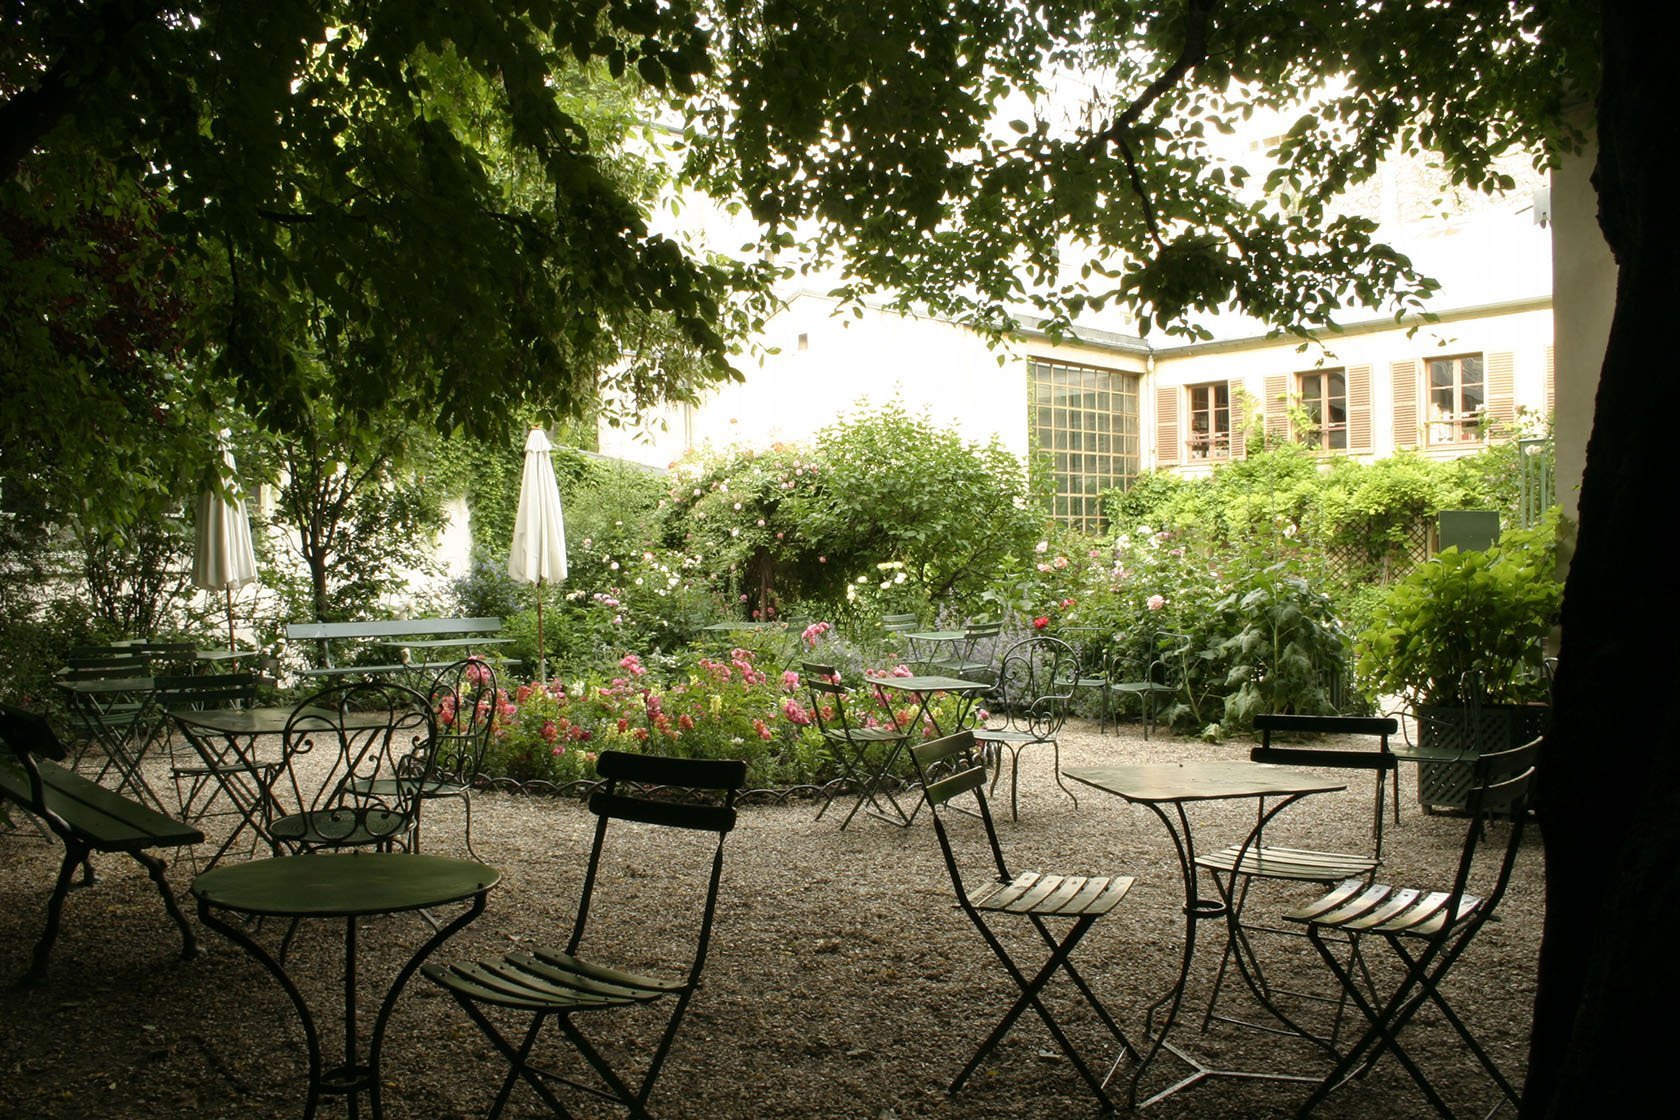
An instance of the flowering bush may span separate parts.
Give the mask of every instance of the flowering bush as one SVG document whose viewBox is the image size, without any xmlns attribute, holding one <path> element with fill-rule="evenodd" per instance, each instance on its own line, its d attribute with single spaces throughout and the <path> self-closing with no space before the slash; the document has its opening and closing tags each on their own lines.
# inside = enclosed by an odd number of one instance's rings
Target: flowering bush
<svg viewBox="0 0 1680 1120">
<path fill-rule="evenodd" d="M 487 773 L 526 782 L 540 780 L 558 783 L 593 779 L 596 752 L 609 749 L 700 758 L 745 759 L 749 785 L 761 787 L 819 784 L 836 776 L 799 673 L 741 646 L 717 657 L 700 656 L 687 668 L 660 682 L 638 654 L 625 654 L 617 664 L 618 673 L 604 680 L 526 684 L 498 695 L 498 722 L 485 765 Z M 874 704 L 868 689 L 858 689 L 858 707 L 848 713 L 862 722 L 883 725 L 895 717 L 906 727 L 919 713 L 915 697 L 896 695 L 892 717 Z M 951 726 L 959 701 L 940 695 L 928 705 L 941 726 Z M 819 643 L 829 624 L 813 623 L 798 640 Z M 924 719 L 918 733 L 925 737 L 935 734 L 932 723 Z M 904 666 L 882 672 L 909 675 Z"/>
</svg>

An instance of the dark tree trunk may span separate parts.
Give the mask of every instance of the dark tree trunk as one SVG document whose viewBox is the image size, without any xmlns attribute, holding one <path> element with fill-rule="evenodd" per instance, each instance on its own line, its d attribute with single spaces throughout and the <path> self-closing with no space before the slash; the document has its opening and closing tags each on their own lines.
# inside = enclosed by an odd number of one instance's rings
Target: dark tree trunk
<svg viewBox="0 0 1680 1120">
<path fill-rule="evenodd" d="M 1607 0 L 1603 12 L 1603 76 L 1598 111 L 1600 223 L 1619 266 L 1617 301 L 1599 387 L 1581 494 L 1578 547 L 1567 579 L 1553 729 L 1545 746 L 1539 787 L 1547 864 L 1547 910 L 1524 1118 L 1640 1115 L 1667 1090 L 1674 1006 L 1680 994 L 1680 957 L 1672 948 L 1680 907 L 1680 747 L 1677 625 L 1680 619 L 1663 497 L 1676 468 L 1672 423 L 1680 411 L 1680 378 L 1674 373 L 1672 325 L 1680 300 L 1680 204 L 1669 168 L 1677 134 L 1673 114 L 1680 101 L 1680 72 L 1672 52 L 1677 20 L 1672 6 Z"/>
</svg>

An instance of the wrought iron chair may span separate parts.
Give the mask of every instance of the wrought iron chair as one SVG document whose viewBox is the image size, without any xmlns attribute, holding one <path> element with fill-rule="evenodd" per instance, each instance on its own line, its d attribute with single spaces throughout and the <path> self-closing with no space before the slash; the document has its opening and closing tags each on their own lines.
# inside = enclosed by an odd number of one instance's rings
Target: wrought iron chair
<svg viewBox="0 0 1680 1120">
<path fill-rule="evenodd" d="M 436 745 L 436 719 L 426 699 L 412 689 L 390 682 L 361 682 L 333 686 L 306 699 L 294 710 L 284 730 L 280 773 L 270 788 L 276 804 L 284 808 L 267 828 L 272 839 L 294 852 L 350 847 L 401 848 L 411 850 L 420 812 L 420 791 L 430 779 Z"/>
<path fill-rule="evenodd" d="M 1276 1015 L 1273 992 L 1320 999 L 1311 993 L 1291 992 L 1269 986 L 1248 934 L 1259 932 L 1300 935 L 1300 930 L 1243 923 L 1242 916 L 1251 885 L 1257 879 L 1318 883 L 1326 888 L 1348 879 L 1370 880 L 1383 860 L 1385 784 L 1398 765 L 1388 740 L 1399 731 L 1395 718 L 1261 714 L 1253 722 L 1263 741 L 1251 751 L 1251 760 L 1259 763 L 1370 771 L 1375 775 L 1370 847 L 1363 852 L 1333 852 L 1265 843 L 1266 799 L 1260 799 L 1253 842 L 1197 856 L 1196 865 L 1211 871 L 1229 902 L 1228 915 L 1231 934 L 1213 984 L 1203 1022 L 1204 1031 L 1214 1019 L 1270 1030 L 1274 1028 L 1217 1013 L 1223 985 L 1233 958 L 1253 993 Z M 1370 736 L 1376 740 L 1375 749 L 1274 746 L 1273 735 L 1332 734 Z M 1326 1044 L 1332 1047 L 1339 1032 L 1343 995 Z M 1357 940 L 1349 938 L 1349 962 L 1357 968 Z"/>
<path fill-rule="evenodd" d="M 500 696 L 494 668 L 483 657 L 468 657 L 446 667 L 434 678 L 428 694 L 436 722 L 436 746 L 431 774 L 418 788 L 420 801 L 456 797 L 463 801 L 465 818 L 465 846 L 474 859 L 478 858 L 471 844 L 471 790 L 483 764 L 494 730 Z M 360 779 L 352 785 L 355 792 L 389 799 L 397 792 L 393 787 L 399 778 Z M 412 850 L 419 850 L 419 820 L 416 816 Z"/>
<path fill-rule="evenodd" d="M 1092 1072 L 1039 996 L 1057 973 L 1065 974 L 1125 1052 L 1138 1053 L 1072 963 L 1070 955 L 1098 919 L 1109 913 L 1131 889 L 1132 876 L 1085 877 L 1033 872 L 1011 873 L 1007 864 L 985 796 L 987 774 L 977 757 L 973 732 L 962 732 L 912 747 L 911 752 L 934 822 L 934 827 L 959 904 L 1017 986 L 1021 993 L 949 1086 L 949 1093 L 957 1093 L 1027 1009 L 1034 1011 L 1105 1110 L 1114 1107 L 1100 1079 Z M 980 884 L 967 886 L 947 822 L 948 811 L 963 809 L 953 801 L 972 794 L 991 866 Z M 988 917 L 1026 918 L 1049 950 L 1048 959 L 1029 978 L 988 923 Z M 1073 923 L 1059 939 L 1048 923 L 1063 920 Z"/>
<path fill-rule="evenodd" d="M 1299 1110 L 1305 1117 L 1344 1081 L 1364 1071 L 1385 1053 L 1391 1051 L 1441 1116 L 1454 1114 L 1398 1038 L 1424 1004 L 1434 1004 L 1514 1107 L 1519 1095 L 1441 992 L 1442 981 L 1493 914 L 1508 885 L 1524 831 L 1540 743 L 1538 739 L 1520 746 L 1479 756 L 1467 804 L 1468 826 L 1454 877 L 1445 889 L 1396 888 L 1351 878 L 1309 905 L 1283 915 L 1287 920 L 1303 924 L 1314 946 L 1369 1023 L 1366 1033 L 1349 1049 Z M 1404 969 L 1404 977 L 1380 1007 L 1365 993 L 1360 978 L 1337 956 L 1335 938 L 1347 934 L 1380 939 L 1392 949 Z M 1484 879 L 1492 831 L 1488 819 L 1495 814 L 1509 819 L 1505 840 L 1493 870 L 1485 875 L 1485 893 L 1472 893 L 1472 878 Z"/>
<path fill-rule="evenodd" d="M 422 973 L 450 993 L 511 1065 L 488 1116 L 499 1117 L 516 1082 L 522 1079 L 559 1116 L 571 1115 L 550 1087 L 557 1084 L 621 1104 L 637 1117 L 647 1117 L 647 1101 L 700 979 L 707 956 L 723 863 L 724 842 L 736 822 L 735 799 L 747 775 L 744 761 L 682 759 L 604 751 L 595 762 L 603 783 L 588 802 L 598 819 L 572 932 L 564 949 L 541 948 L 465 965 L 425 964 Z M 606 966 L 579 957 L 600 878 L 602 854 L 611 821 L 636 822 L 673 829 L 715 834 L 715 845 L 710 844 L 709 874 L 689 962 L 681 975 L 654 976 Z M 634 1086 L 612 1068 L 573 1020 L 583 1014 L 650 1004 L 663 999 L 672 1005 L 645 1071 Z M 531 1065 L 530 1058 L 542 1027 L 551 1020 L 597 1074 L 602 1085 L 580 1082 L 556 1070 Z M 486 1010 L 497 1008 L 530 1019 L 516 1045 Z M 657 785 L 689 791 L 683 800 L 651 794 Z M 662 897 L 654 902 L 663 912 L 672 900 Z"/>
<path fill-rule="evenodd" d="M 1053 753 L 1053 775 L 1058 786 L 1077 804 L 1077 798 L 1063 782 L 1060 769 L 1058 736 L 1065 722 L 1079 669 L 1077 655 L 1067 643 L 1050 636 L 1035 636 L 1013 644 L 1002 658 L 995 686 L 986 699 L 987 720 L 973 732 L 982 750 L 997 761 L 992 774 L 992 793 L 1002 772 L 1003 754 L 1009 755 L 1011 818 L 1018 821 L 1018 772 L 1020 753 L 1027 748 L 1048 745 Z"/>
<path fill-rule="evenodd" d="M 1173 633 L 1156 634 L 1151 643 L 1151 654 L 1148 659 L 1117 657 L 1113 660 L 1110 690 L 1121 697 L 1135 697 L 1140 701 L 1145 739 L 1149 739 L 1163 705 L 1169 705 L 1173 699 L 1183 694 L 1187 686 L 1187 660 L 1192 639 L 1188 635 Z"/>
<path fill-rule="evenodd" d="M 871 726 L 857 718 L 855 713 L 847 710 L 853 692 L 841 683 L 836 666 L 806 662 L 801 665 L 801 676 L 810 696 L 813 718 L 834 765 L 858 797 L 840 826 L 843 831 L 867 802 L 869 814 L 895 824 L 907 823 L 914 814 L 906 814 L 891 790 L 890 767 L 910 736 L 894 724 Z M 815 819 L 820 820 L 833 800 L 827 796 Z M 879 798 L 883 796 L 893 809 L 890 814 Z"/>
</svg>

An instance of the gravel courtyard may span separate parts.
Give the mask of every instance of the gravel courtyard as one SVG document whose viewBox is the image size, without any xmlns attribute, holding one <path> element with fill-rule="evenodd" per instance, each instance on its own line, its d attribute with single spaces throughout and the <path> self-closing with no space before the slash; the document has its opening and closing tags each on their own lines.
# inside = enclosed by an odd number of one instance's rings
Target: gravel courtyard
<svg viewBox="0 0 1680 1120">
<path fill-rule="evenodd" d="M 827 1117 L 872 1120 L 1095 1116 L 1096 1103 L 1037 1020 L 1026 1015 L 969 1085 L 953 1098 L 945 1087 L 1013 997 L 1014 988 L 953 900 L 926 811 L 909 830 L 862 818 L 838 832 L 843 803 L 815 822 L 816 801 L 749 804 L 728 846 L 717 932 L 705 979 L 649 1106 L 656 1116 L 699 1118 Z M 99 885 L 72 892 L 46 986 L 14 989 L 39 932 L 59 853 L 18 814 L 20 828 L 0 833 L 0 1002 L 0 1118 L 298 1117 L 303 1109 L 304 1038 L 288 1000 L 259 965 L 217 933 L 198 927 L 203 953 L 187 962 L 151 884 L 126 856 L 98 857 Z M 1183 930 L 1179 869 L 1163 826 L 1149 811 L 1077 785 L 1078 807 L 1050 780 L 1047 750 L 1024 759 L 1020 821 L 1009 821 L 1007 791 L 999 786 L 1000 834 L 1013 868 L 1136 875 L 1133 892 L 1090 933 L 1074 959 L 1134 1039 L 1143 1009 L 1175 976 Z M 474 847 L 504 875 L 484 915 L 440 951 L 436 960 L 500 954 L 517 946 L 565 939 L 594 819 L 574 800 L 490 792 L 474 800 Z M 396 1120 L 482 1116 L 504 1069 L 455 1003 L 418 976 L 398 1003 L 384 1058 L 386 1114 Z M 1541 841 L 1531 828 L 1502 911 L 1456 968 L 1448 993 L 1514 1082 L 1523 1074 L 1543 902 Z M 658 964 L 661 940 L 684 923 L 670 903 L 683 846 L 640 834 L 609 859 L 594 944 L 632 966 Z M 1205 926 L 1178 1042 L 1222 1067 L 1323 1074 L 1325 1057 L 1299 1041 L 1219 1023 L 1201 1034 L 1199 1008 L 1216 965 L 1223 926 Z M 1402 821 L 1390 830 L 1384 880 L 1446 885 L 1466 825 L 1419 811 L 1410 768 L 1403 770 Z M 1062 765 L 1247 757 L 1247 742 L 1213 745 L 1078 722 L 1062 738 Z M 1292 1116 L 1309 1091 L 1299 1083 L 1224 1079 L 1201 1083 L 1147 1110 L 1161 1119 Z M 1283 815 L 1269 837 L 1319 847 L 1363 848 L 1371 814 L 1368 778 L 1356 774 L 1349 792 L 1310 797 Z M 1444 1022 L 1425 1011 L 1407 1041 L 1457 1110 L 1485 1115 L 1500 1095 Z M 306 923 L 291 952 L 291 968 L 314 1005 L 329 1057 L 340 1044 L 341 923 Z M 1391 1058 L 1332 1096 L 1318 1116 L 1421 1118 L 1435 1113 Z M 370 921 L 360 934 L 367 1026 L 391 975 L 430 930 L 411 915 Z M 1261 950 L 1283 986 L 1323 989 L 1329 978 L 1304 940 L 1265 938 Z M 1052 986 L 1050 1001 L 1081 1051 L 1105 1071 L 1116 1048 L 1065 984 Z M 1191 809 L 1201 846 L 1236 841 L 1252 822 L 1252 801 Z M 592 1026 L 608 1051 L 639 1046 L 653 1012 L 600 1015 Z M 464 855 L 457 803 L 427 805 L 427 851 Z M 1314 888 L 1257 887 L 1249 915 L 1279 911 Z M 1029 925 L 1004 929 L 1023 966 L 1040 962 Z M 1147 1074 L 1146 1093 L 1180 1076 L 1184 1068 L 1165 1054 Z M 182 858 L 169 873 L 191 919 L 191 861 Z M 545 1115 L 533 1095 L 517 1089 L 508 1116 Z M 580 1100 L 577 1116 L 623 1114 Z M 343 1105 L 327 1099 L 322 1116 L 342 1115 Z M 1323 1008 L 1307 1004 L 1303 1017 L 1322 1022 Z"/>
</svg>

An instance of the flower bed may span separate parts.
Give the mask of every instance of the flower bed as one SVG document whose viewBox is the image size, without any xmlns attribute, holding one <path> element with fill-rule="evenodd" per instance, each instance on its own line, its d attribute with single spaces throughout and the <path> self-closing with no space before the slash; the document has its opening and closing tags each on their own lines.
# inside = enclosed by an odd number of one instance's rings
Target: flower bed
<svg viewBox="0 0 1680 1120">
<path fill-rule="evenodd" d="M 559 785 L 593 779 L 597 751 L 612 749 L 699 758 L 745 759 L 750 787 L 821 786 L 836 776 L 798 673 L 787 669 L 761 668 L 762 655 L 737 647 L 725 658 L 699 657 L 692 666 L 660 681 L 637 654 L 626 654 L 619 663 L 621 673 L 605 680 L 533 682 L 498 694 L 497 726 L 483 767 L 486 778 Z M 903 702 L 893 712 L 902 725 L 916 716 L 916 705 Z M 883 708 L 866 718 L 883 723 L 888 717 Z M 946 709 L 936 700 L 932 714 L 942 718 Z M 924 722 L 922 734 L 934 734 L 930 723 Z M 889 672 L 909 673 L 900 665 Z"/>
</svg>

